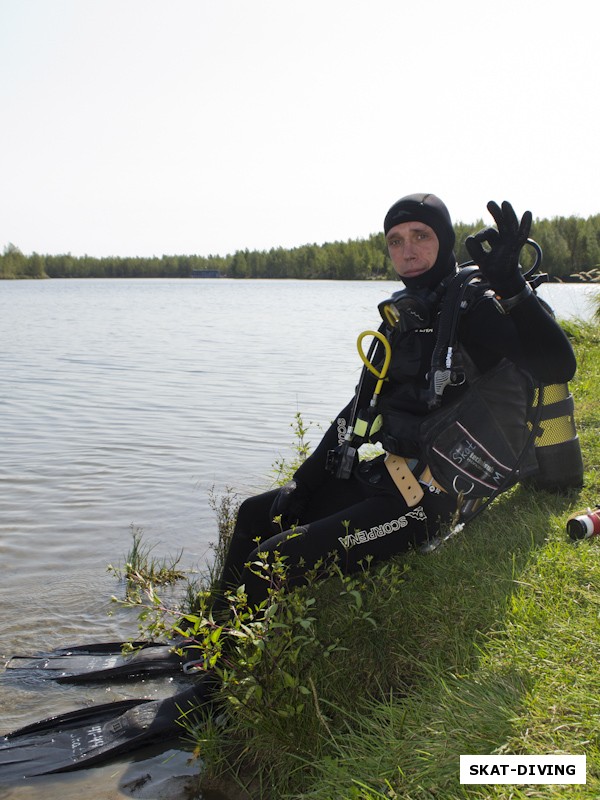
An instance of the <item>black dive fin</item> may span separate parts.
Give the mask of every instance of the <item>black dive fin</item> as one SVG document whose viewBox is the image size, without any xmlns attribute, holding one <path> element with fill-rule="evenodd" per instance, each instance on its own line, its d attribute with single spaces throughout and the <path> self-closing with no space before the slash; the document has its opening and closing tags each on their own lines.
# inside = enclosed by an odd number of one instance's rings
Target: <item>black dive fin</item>
<svg viewBox="0 0 600 800">
<path fill-rule="evenodd" d="M 122 653 L 123 643 L 111 642 L 71 647 L 57 650 L 37 656 L 13 656 L 6 665 L 6 669 L 19 670 L 33 670 L 41 676 L 67 683 L 89 682 L 140 676 L 154 676 L 181 671 L 186 660 L 185 654 L 175 651 L 183 645 L 183 641 L 169 645 L 145 642 L 133 642 L 134 651 L 126 655 Z"/>
<path fill-rule="evenodd" d="M 124 700 L 83 709 L 53 717 L 24 727 L 0 738 L 0 785 L 25 778 L 84 769 L 122 754 L 142 747 L 159 739 L 166 741 L 176 738 L 183 730 L 179 721 L 193 710 L 208 702 L 209 694 L 201 682 L 192 688 L 164 700 Z"/>
</svg>

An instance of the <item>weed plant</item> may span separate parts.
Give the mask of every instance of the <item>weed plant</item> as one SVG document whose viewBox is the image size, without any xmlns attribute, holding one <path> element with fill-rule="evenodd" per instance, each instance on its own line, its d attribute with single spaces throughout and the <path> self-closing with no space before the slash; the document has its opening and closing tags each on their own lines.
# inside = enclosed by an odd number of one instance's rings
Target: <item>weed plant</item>
<svg viewBox="0 0 600 800">
<path fill-rule="evenodd" d="M 311 444 L 307 437 L 310 430 L 311 423 L 305 423 L 301 413 L 296 411 L 294 419 L 290 426 L 293 430 L 294 435 L 291 456 L 276 459 L 273 465 L 272 476 L 274 485 L 283 485 L 290 479 L 301 464 L 311 452 Z"/>
<path fill-rule="evenodd" d="M 150 545 L 144 541 L 142 529 L 131 526 L 132 542 L 131 548 L 125 558 L 124 566 L 115 567 L 110 565 L 106 568 L 120 580 L 124 580 L 126 585 L 126 594 L 129 599 L 135 599 L 147 584 L 163 586 L 175 583 L 184 577 L 184 573 L 179 567 L 183 553 L 181 550 L 177 556 L 158 558 L 152 555 L 156 545 Z"/>
</svg>

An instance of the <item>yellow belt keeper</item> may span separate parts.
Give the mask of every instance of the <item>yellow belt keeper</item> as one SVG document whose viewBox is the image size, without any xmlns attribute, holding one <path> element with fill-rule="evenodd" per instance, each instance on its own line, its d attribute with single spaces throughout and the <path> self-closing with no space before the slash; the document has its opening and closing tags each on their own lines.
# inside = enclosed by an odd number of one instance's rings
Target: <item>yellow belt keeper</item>
<svg viewBox="0 0 600 800">
<path fill-rule="evenodd" d="M 367 434 L 367 420 L 357 419 L 354 429 L 354 433 L 359 437 L 365 437 Z"/>
</svg>

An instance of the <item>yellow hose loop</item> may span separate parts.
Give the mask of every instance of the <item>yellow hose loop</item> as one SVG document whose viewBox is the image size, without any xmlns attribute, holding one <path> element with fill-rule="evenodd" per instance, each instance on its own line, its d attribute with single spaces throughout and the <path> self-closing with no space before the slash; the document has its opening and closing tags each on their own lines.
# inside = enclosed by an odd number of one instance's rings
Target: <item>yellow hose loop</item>
<svg viewBox="0 0 600 800">
<path fill-rule="evenodd" d="M 367 369 L 379 379 L 374 392 L 375 396 L 379 394 L 387 374 L 391 358 L 391 347 L 385 336 L 379 331 L 366 330 L 359 334 L 357 341 L 357 348 L 360 357 Z M 385 352 L 384 362 L 381 370 L 377 370 L 368 359 L 364 352 L 362 345 L 363 339 L 368 336 L 371 336 L 377 339 L 383 345 Z"/>
</svg>

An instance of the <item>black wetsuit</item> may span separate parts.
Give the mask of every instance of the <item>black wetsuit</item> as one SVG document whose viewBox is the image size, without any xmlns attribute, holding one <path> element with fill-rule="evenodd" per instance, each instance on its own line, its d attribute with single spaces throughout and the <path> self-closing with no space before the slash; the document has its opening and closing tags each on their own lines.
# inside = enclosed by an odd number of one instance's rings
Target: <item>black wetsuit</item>
<svg viewBox="0 0 600 800">
<path fill-rule="evenodd" d="M 278 550 L 286 559 L 292 581 L 300 583 L 306 568 L 332 553 L 338 553 L 340 566 L 351 573 L 367 555 L 378 561 L 405 551 L 437 533 L 441 521 L 446 523 L 456 508 L 456 498 L 441 491 L 431 484 L 424 484 L 424 497 L 411 508 L 394 484 L 381 457 L 356 465 L 349 479 L 336 479 L 325 469 L 327 453 L 341 442 L 349 417 L 352 402 L 336 418 L 311 456 L 304 462 L 295 475 L 299 493 L 306 499 L 305 510 L 291 536 L 289 530 L 281 531 L 273 521 L 271 509 L 279 489 L 248 499 L 242 503 L 224 568 L 223 581 L 226 586 L 245 585 L 250 601 L 256 604 L 266 596 L 267 584 L 244 565 L 262 552 Z M 483 298 L 464 314 L 459 330 L 459 342 L 480 371 L 486 371 L 504 356 L 544 383 L 564 383 L 572 378 L 576 365 L 570 342 L 533 294 L 508 315 L 501 313 L 492 297 Z M 425 387 L 437 330 L 437 319 L 429 328 L 391 334 L 392 358 L 387 381 L 381 394 L 381 402 L 417 414 L 427 413 L 418 391 Z M 370 398 L 376 379 L 369 375 L 363 393 Z M 444 393 L 444 402 L 450 401 L 455 388 Z"/>
</svg>

